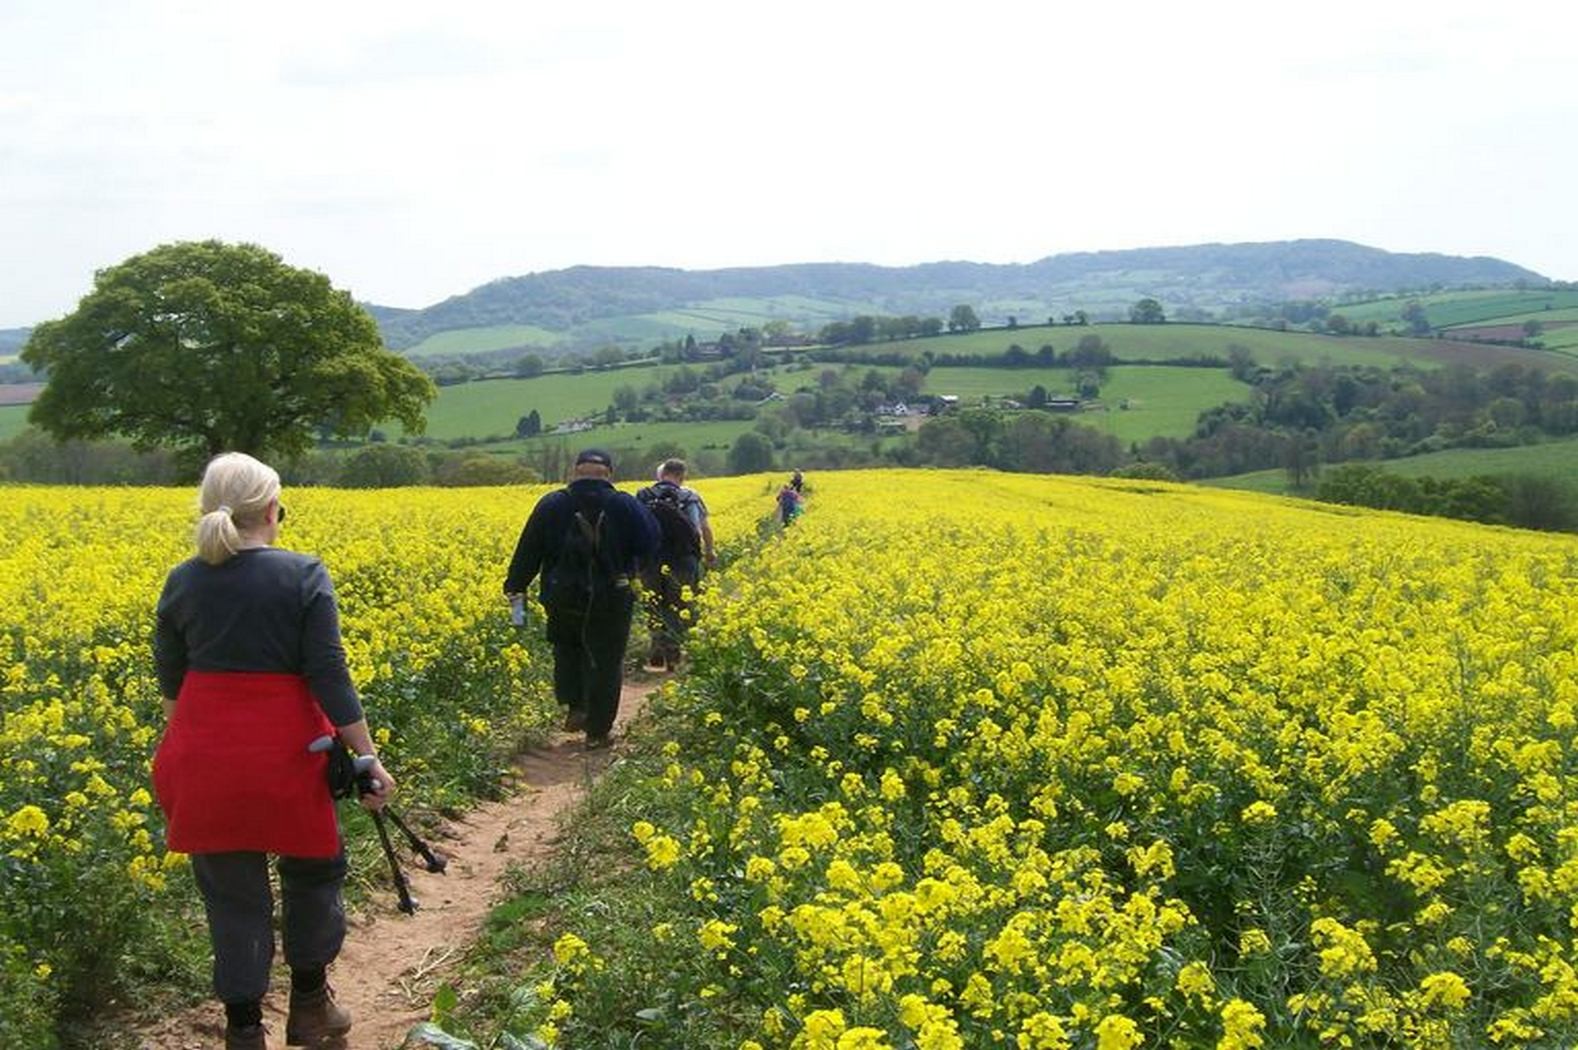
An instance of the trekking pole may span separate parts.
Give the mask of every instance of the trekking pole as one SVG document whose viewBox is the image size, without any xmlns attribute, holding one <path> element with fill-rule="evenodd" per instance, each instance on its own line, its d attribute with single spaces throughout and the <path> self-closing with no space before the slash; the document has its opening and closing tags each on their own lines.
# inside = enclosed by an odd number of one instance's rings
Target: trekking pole
<svg viewBox="0 0 1578 1050">
<path fill-rule="evenodd" d="M 331 798 L 338 799 L 353 797 L 361 798 L 379 791 L 379 786 L 369 773 L 376 759 L 369 755 L 353 755 L 336 735 L 325 734 L 309 742 L 308 751 L 312 753 L 325 753 L 329 756 L 328 776 Z M 368 811 L 372 818 L 399 897 L 399 910 L 408 915 L 414 914 L 417 906 L 392 845 L 384 819 L 385 809 L 373 809 Z M 421 854 L 429 872 L 443 873 L 448 862 L 435 854 L 405 823 L 391 807 L 386 813 L 403 834 L 413 850 Z"/>
<path fill-rule="evenodd" d="M 404 836 L 410 848 L 421 856 L 427 871 L 441 874 L 445 872 L 447 867 L 447 860 L 434 852 L 426 842 L 416 835 L 393 808 L 386 805 L 381 811 L 375 811 L 375 816 L 386 816 Z"/>
<path fill-rule="evenodd" d="M 370 810 L 386 859 L 390 867 L 392 876 L 397 891 L 399 911 L 411 916 L 416 912 L 417 905 L 410 893 L 409 887 L 392 846 L 383 817 L 383 813 L 377 810 Z"/>
</svg>

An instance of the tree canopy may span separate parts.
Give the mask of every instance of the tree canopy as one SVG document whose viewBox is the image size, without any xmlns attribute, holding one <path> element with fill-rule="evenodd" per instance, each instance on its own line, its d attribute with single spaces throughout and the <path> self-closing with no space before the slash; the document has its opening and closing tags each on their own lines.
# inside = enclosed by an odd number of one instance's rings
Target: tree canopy
<svg viewBox="0 0 1578 1050">
<path fill-rule="evenodd" d="M 1130 308 L 1130 319 L 1133 324 L 1157 324 L 1164 323 L 1166 319 L 1164 310 L 1160 302 L 1156 298 L 1141 298 Z"/>
<path fill-rule="evenodd" d="M 423 410 L 436 394 L 433 383 L 412 364 L 385 349 L 372 317 L 322 274 L 286 265 L 279 256 L 257 245 L 206 241 L 165 244 L 97 273 L 94 288 L 67 317 L 37 326 L 22 353 L 24 361 L 49 373 L 49 383 L 32 408 L 29 419 L 58 439 L 126 436 L 138 447 L 169 446 L 213 455 L 228 450 L 294 456 L 309 449 L 317 435 L 362 436 L 379 420 L 396 417 L 410 433 L 424 429 Z"/>
</svg>

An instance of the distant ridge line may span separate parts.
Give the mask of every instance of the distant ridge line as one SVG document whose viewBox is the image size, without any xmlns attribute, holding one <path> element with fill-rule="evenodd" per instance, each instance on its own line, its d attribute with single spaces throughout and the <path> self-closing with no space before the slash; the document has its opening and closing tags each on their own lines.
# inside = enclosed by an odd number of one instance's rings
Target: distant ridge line
<svg viewBox="0 0 1578 1050">
<path fill-rule="evenodd" d="M 558 333 L 612 318 L 659 314 L 715 300 L 796 297 L 849 305 L 849 312 L 944 314 L 953 304 L 1019 300 L 1045 310 L 1124 304 L 1147 294 L 1170 306 L 1209 309 L 1249 302 L 1337 296 L 1362 290 L 1383 294 L 1406 289 L 1549 284 L 1542 274 L 1500 259 L 1429 253 L 1397 253 L 1331 238 L 1069 252 L 1051 255 L 1029 263 L 930 262 L 900 267 L 864 263 L 812 262 L 699 270 L 654 266 L 580 266 L 500 278 L 417 311 L 367 304 L 393 348 L 405 348 L 441 331 L 503 325 L 529 325 Z"/>
</svg>

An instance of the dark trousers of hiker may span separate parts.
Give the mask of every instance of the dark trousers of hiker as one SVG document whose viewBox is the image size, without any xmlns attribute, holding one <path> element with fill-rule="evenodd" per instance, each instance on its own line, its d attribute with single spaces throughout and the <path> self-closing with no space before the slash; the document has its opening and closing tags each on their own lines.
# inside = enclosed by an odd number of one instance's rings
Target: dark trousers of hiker
<svg viewBox="0 0 1578 1050">
<path fill-rule="evenodd" d="M 216 997 L 226 1004 L 262 1001 L 268 989 L 274 951 L 273 902 L 268 870 L 268 854 L 254 852 L 229 852 L 191 855 L 192 868 L 206 908 L 214 957 L 213 981 Z M 324 968 L 338 956 L 345 934 L 345 918 L 341 892 L 348 868 L 343 850 L 333 858 L 278 857 L 277 865 L 282 895 L 282 932 L 285 959 L 294 971 Z"/>
<path fill-rule="evenodd" d="M 648 662 L 653 665 L 665 665 L 672 668 L 680 658 L 684 639 L 692 623 L 694 600 L 685 598 L 685 588 L 690 588 L 693 594 L 700 581 L 700 562 L 698 558 L 691 557 L 643 574 L 648 628 L 651 639 Z"/>
<path fill-rule="evenodd" d="M 618 709 L 623 677 L 623 659 L 630 632 L 634 598 L 626 591 L 603 604 L 588 615 L 580 617 L 550 615 L 548 634 L 554 648 L 554 684 L 556 700 L 573 712 L 584 712 L 587 737 L 605 737 L 611 729 Z"/>
</svg>

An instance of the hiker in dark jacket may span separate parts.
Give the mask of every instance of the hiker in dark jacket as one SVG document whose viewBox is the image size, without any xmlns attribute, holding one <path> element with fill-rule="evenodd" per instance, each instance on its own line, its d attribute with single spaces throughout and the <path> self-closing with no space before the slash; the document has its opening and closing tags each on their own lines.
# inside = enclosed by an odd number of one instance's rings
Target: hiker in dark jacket
<svg viewBox="0 0 1578 1050">
<path fill-rule="evenodd" d="M 657 552 L 658 528 L 650 513 L 629 495 L 612 486 L 613 460 L 605 450 L 587 449 L 578 454 L 569 486 L 541 498 L 523 528 L 503 586 L 507 598 L 522 596 L 534 578 L 540 578 L 541 602 L 547 613 L 547 637 L 554 647 L 554 685 L 556 698 L 566 709 L 565 729 L 585 732 L 588 750 L 606 747 L 619 704 L 625 648 L 628 640 L 634 601 L 631 583 L 640 566 Z"/>
<path fill-rule="evenodd" d="M 683 485 L 687 469 L 683 460 L 669 459 L 660 466 L 656 483 L 637 492 L 637 500 L 650 510 L 660 529 L 659 553 L 643 567 L 642 580 L 645 594 L 651 643 L 647 664 L 649 670 L 673 670 L 678 664 L 685 634 L 693 622 L 694 598 L 705 567 L 715 564 L 713 536 L 704 502 L 696 491 Z"/>
</svg>

